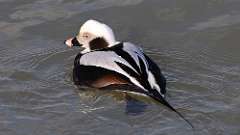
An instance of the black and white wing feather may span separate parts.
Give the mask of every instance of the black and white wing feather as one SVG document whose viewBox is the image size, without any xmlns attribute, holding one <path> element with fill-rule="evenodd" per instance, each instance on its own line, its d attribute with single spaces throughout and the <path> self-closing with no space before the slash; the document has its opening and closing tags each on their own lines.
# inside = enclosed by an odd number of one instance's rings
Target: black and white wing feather
<svg viewBox="0 0 240 135">
<path fill-rule="evenodd" d="M 142 89 L 143 89 L 144 93 L 150 93 L 159 94 L 163 97 L 166 92 L 165 90 L 165 86 L 166 82 L 165 79 L 157 65 L 148 57 L 147 57 L 141 49 L 130 43 L 126 42 L 125 43 L 121 43 L 113 47 L 109 48 L 102 49 L 88 53 L 82 55 L 79 61 L 80 64 L 86 66 L 94 66 L 104 68 L 108 70 L 114 71 L 125 76 L 126 77 L 135 85 Z"/>
</svg>

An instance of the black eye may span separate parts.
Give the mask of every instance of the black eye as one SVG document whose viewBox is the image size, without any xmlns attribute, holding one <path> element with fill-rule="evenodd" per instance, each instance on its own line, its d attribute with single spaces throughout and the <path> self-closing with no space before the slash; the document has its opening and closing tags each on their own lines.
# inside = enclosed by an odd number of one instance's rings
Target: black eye
<svg viewBox="0 0 240 135">
<path fill-rule="evenodd" d="M 89 36 L 88 35 L 84 35 L 83 37 L 88 38 Z"/>
</svg>

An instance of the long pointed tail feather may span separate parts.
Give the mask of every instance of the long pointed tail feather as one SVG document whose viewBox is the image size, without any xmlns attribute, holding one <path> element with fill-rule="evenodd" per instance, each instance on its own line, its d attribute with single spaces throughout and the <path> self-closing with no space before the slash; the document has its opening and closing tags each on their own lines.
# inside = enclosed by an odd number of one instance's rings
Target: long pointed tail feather
<svg viewBox="0 0 240 135">
<path fill-rule="evenodd" d="M 183 115 L 170 105 L 159 93 L 150 94 L 150 93 L 144 91 L 143 92 L 141 88 L 136 87 L 132 85 L 111 85 L 105 88 L 102 89 L 108 89 L 106 90 L 113 89 L 113 90 L 120 89 L 125 89 L 127 88 L 128 90 L 132 90 L 133 92 L 140 93 L 144 94 L 152 98 L 158 102 L 164 105 L 170 109 L 171 110 L 178 114 L 182 119 L 188 123 L 191 127 L 192 128 L 194 129 L 194 127 L 190 121 L 186 119 Z M 153 90 L 152 92 L 154 92 Z"/>
<path fill-rule="evenodd" d="M 164 105 L 179 115 L 182 119 L 188 123 L 191 127 L 192 128 L 194 129 L 194 127 L 190 121 L 186 119 L 183 115 L 170 105 L 163 97 L 158 97 L 160 96 L 157 97 L 153 95 L 151 95 L 149 94 L 150 97 Z"/>
</svg>

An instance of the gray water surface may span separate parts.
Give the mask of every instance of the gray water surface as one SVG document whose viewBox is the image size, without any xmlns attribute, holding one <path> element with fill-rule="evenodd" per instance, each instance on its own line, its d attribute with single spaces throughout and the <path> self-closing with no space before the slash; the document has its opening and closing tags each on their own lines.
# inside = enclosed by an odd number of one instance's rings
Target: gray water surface
<svg viewBox="0 0 240 135">
<path fill-rule="evenodd" d="M 89 135 L 100 134 L 104 135 L 123 134 L 150 135 L 236 135 L 240 134 L 240 36 L 240 0 L 234 0 L 103 0 L 0 0 L 0 135 Z M 140 106 L 139 112 L 132 114 L 127 113 L 129 106 L 122 93 L 116 93 L 100 92 L 93 90 L 78 91 L 77 87 L 72 84 L 72 69 L 75 56 L 79 52 L 78 48 L 69 49 L 62 43 L 65 39 L 76 34 L 80 25 L 88 19 L 96 19 L 110 25 L 113 29 L 119 41 L 130 41 L 142 47 L 145 51 L 162 69 L 168 81 L 167 89 L 168 93 L 167 100 L 195 126 L 194 130 L 173 112 L 158 104 L 150 102 L 150 99 L 143 99 L 144 105 Z M 136 107 L 135 105 L 130 105 L 130 109 Z"/>
</svg>

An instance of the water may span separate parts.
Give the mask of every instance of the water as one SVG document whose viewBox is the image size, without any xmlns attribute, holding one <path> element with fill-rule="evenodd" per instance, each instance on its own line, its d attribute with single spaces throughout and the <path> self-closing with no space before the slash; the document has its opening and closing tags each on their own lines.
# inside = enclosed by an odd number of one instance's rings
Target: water
<svg viewBox="0 0 240 135">
<path fill-rule="evenodd" d="M 64 0 L 0 0 L 0 135 L 60 135 L 123 134 L 152 135 L 167 134 L 184 135 L 188 134 L 203 135 L 238 135 L 240 131 L 240 52 L 239 39 L 240 31 L 240 0 L 203 0 L 199 1 L 187 0 L 144 0 L 74 0 L 70 1 Z M 128 104 L 121 93 L 100 92 L 95 90 L 85 91 L 78 91 L 71 81 L 74 56 L 79 52 L 78 48 L 70 49 L 63 45 L 63 40 L 77 33 L 79 26 L 89 18 L 100 20 L 111 26 L 114 30 L 118 40 L 123 41 L 130 41 L 144 48 L 145 52 L 155 60 L 161 67 L 168 81 L 167 87 L 168 93 L 167 100 L 188 119 L 194 124 L 196 130 L 192 129 L 174 113 L 162 106 L 152 102 L 148 99 L 140 97 L 144 103 Z M 135 113 L 127 113 L 132 109 Z"/>
</svg>

